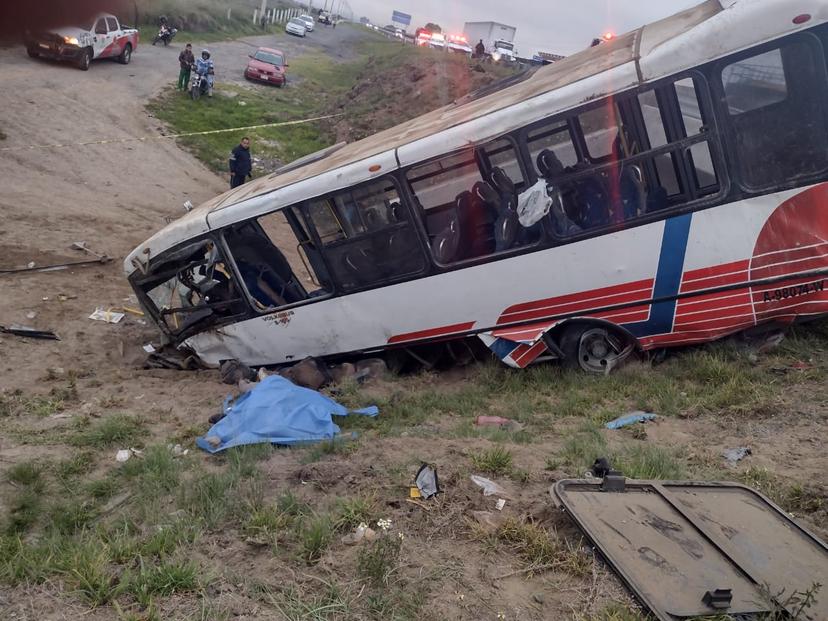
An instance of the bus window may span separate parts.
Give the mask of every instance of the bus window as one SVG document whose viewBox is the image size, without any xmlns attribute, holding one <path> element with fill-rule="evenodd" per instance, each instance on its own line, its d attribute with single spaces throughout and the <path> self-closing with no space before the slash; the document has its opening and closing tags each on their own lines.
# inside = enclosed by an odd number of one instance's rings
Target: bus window
<svg viewBox="0 0 828 621">
<path fill-rule="evenodd" d="M 824 108 L 827 81 L 818 43 L 802 37 L 772 50 L 730 63 L 721 70 L 721 78 L 727 105 L 730 133 L 737 152 L 736 160 L 743 184 L 751 191 L 790 183 L 793 179 L 821 172 L 828 168 L 828 130 Z"/>
<path fill-rule="evenodd" d="M 540 239 L 542 225 L 536 221 L 524 226 L 520 224 L 517 214 L 521 191 L 527 191 L 516 148 L 509 140 L 501 138 L 480 146 L 475 150 L 452 155 L 413 168 L 406 174 L 412 190 L 424 212 L 426 229 L 434 258 L 439 264 L 448 264 L 486 256 L 535 243 Z"/>
<path fill-rule="evenodd" d="M 612 99 L 607 99 L 604 105 L 582 113 L 578 117 L 581 130 L 583 135 L 589 158 L 596 162 L 613 155 L 620 158 L 622 139 L 619 118 L 616 108 Z"/>
<path fill-rule="evenodd" d="M 426 265 L 415 230 L 412 225 L 406 207 L 402 204 L 396 185 L 389 177 L 341 192 L 325 199 L 313 201 L 308 205 L 308 214 L 323 244 L 323 250 L 335 281 L 345 290 L 370 287 L 423 271 Z"/>
<path fill-rule="evenodd" d="M 709 193 L 704 190 L 714 190 L 718 184 L 718 180 L 714 166 L 709 144 L 705 141 L 692 145 L 688 150 L 689 159 L 694 172 L 696 188 L 703 194 Z"/>
<path fill-rule="evenodd" d="M 264 311 L 301 302 L 330 293 L 329 287 L 321 284 L 327 281 L 320 255 L 299 220 L 296 211 L 290 207 L 253 220 L 229 227 L 224 232 L 224 238 L 247 290 L 257 310 Z"/>
<path fill-rule="evenodd" d="M 553 152 L 564 167 L 574 166 L 578 161 L 578 157 L 566 120 L 544 124 L 530 131 L 527 135 L 526 141 L 532 162 L 536 166 L 538 155 L 545 150 L 549 150 Z"/>
<path fill-rule="evenodd" d="M 657 148 L 666 145 L 668 141 L 661 114 L 661 110 L 654 90 L 650 90 L 639 94 L 638 99 L 639 105 L 651 148 Z"/>
<path fill-rule="evenodd" d="M 427 164 L 416 167 L 410 170 L 407 176 L 410 185 L 417 199 L 425 210 L 452 204 L 456 196 L 462 192 L 471 188 L 474 183 L 482 180 L 479 167 L 474 157 L 474 149 L 468 149 L 460 153 L 448 156 Z"/>
<path fill-rule="evenodd" d="M 695 81 L 691 78 L 685 78 L 674 83 L 675 90 L 681 113 L 686 136 L 692 136 L 701 132 L 704 125 L 704 121 L 698 95 L 698 90 Z"/>
<path fill-rule="evenodd" d="M 780 48 L 729 65 L 721 72 L 724 90 L 730 114 L 737 115 L 774 104 L 783 101 L 787 96 L 787 87 Z"/>
<path fill-rule="evenodd" d="M 163 255 L 150 264 L 148 275 L 139 285 L 154 308 L 153 312 L 172 334 L 186 334 L 246 313 L 246 306 L 239 294 L 231 271 L 218 245 L 211 238 L 188 244 L 181 248 Z"/>
<path fill-rule="evenodd" d="M 511 142 L 505 139 L 501 139 L 493 141 L 482 148 L 488 161 L 490 168 L 500 168 L 509 178 L 519 190 L 526 184 L 522 172 L 516 150 Z"/>
</svg>

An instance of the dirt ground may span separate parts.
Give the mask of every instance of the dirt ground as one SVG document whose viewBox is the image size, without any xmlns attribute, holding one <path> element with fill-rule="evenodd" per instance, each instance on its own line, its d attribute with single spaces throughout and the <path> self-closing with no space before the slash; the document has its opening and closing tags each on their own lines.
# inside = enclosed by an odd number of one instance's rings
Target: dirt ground
<svg viewBox="0 0 828 621">
<path fill-rule="evenodd" d="M 148 99 L 176 78 L 179 37 L 170 49 L 142 46 L 129 66 L 97 61 L 87 74 L 65 65 L 28 59 L 23 48 L 1 49 L 0 129 L 5 135 L 0 150 L 0 269 L 84 259 L 70 244 L 79 240 L 115 259 L 111 263 L 55 272 L 0 277 L 0 325 L 18 323 L 56 331 L 61 341 L 37 341 L 0 334 L 0 393 L 46 398 L 72 381 L 77 392 L 50 415 L 8 416 L 0 429 L 0 472 L 26 460 L 64 460 L 74 450 L 58 438 L 81 418 L 93 426 L 115 415 L 139 416 L 145 423 L 141 446 L 179 442 L 192 450 L 186 467 L 222 471 L 229 461 L 204 455 L 192 445 L 229 391 L 215 371 L 186 372 L 143 370 L 143 345 L 158 336 L 140 317 L 129 315 L 117 326 L 87 319 L 96 307 L 112 308 L 132 304 L 119 259 L 182 210 L 183 201 L 201 202 L 224 190 L 227 184 L 168 139 L 36 150 L 27 146 L 158 135 L 158 124 L 143 108 Z M 539 414 L 528 421 L 532 441 L 505 438 L 516 468 L 501 481 L 511 489 L 505 514 L 522 523 L 538 524 L 569 545 L 582 567 L 576 572 L 557 569 L 526 572 L 519 551 L 476 532 L 470 512 L 494 507 L 469 480 L 475 455 L 494 446 L 493 438 L 462 432 L 487 386 L 487 368 L 380 382 L 350 398 L 377 399 L 386 415 L 412 394 L 419 395 L 410 425 L 404 415 L 392 434 L 365 429 L 355 450 L 308 460 L 308 452 L 276 450 L 261 460 L 260 494 L 269 501 L 288 491 L 316 507 L 357 496 L 371 498 L 378 516 L 389 518 L 406 536 L 397 580 L 425 593 L 418 612 L 406 617 L 390 608 L 369 618 L 498 619 L 637 619 L 599 615 L 611 605 L 634 606 L 622 584 L 583 546 L 573 525 L 551 502 L 549 488 L 557 479 L 583 473 L 557 460 L 583 417 L 591 416 L 605 397 L 584 392 L 573 405 L 562 392 L 556 392 L 535 375 L 492 375 L 512 387 L 506 402 L 479 411 L 519 418 L 528 398 Z M 601 434 L 614 446 L 614 437 L 680 451 L 685 462 L 721 475 L 723 448 L 753 446 L 754 454 L 732 470 L 733 476 L 760 473 L 806 489 L 813 503 L 796 517 L 821 536 L 828 536 L 824 440 L 828 428 L 827 343 L 804 332 L 779 359 L 763 357 L 759 364 L 773 378 L 772 365 L 784 364 L 779 381 L 760 399 L 732 395 L 723 406 L 686 407 L 647 426 L 643 436 Z M 310 619 L 364 618 L 369 591 L 352 572 L 359 549 L 342 545 L 336 536 L 315 564 L 301 567 L 250 541 L 236 528 L 199 538 L 191 556 L 206 569 L 201 593 L 163 598 L 159 618 Z M 63 579 L 38 584 L 0 585 L 0 619 L 150 618 L 117 615 L 111 606 L 93 608 L 64 587 Z M 348 42 L 361 35 L 355 29 L 317 30 L 305 40 L 269 36 L 210 45 L 221 82 L 240 74 L 252 46 L 275 45 L 291 56 L 309 49 L 349 59 Z M 289 585 L 307 603 L 333 581 L 358 613 L 304 614 L 272 602 L 256 584 Z M 426 505 L 406 502 L 410 480 L 423 460 L 437 467 L 444 493 Z M 621 393 L 627 380 L 644 392 L 653 368 L 636 362 L 626 376 L 610 386 Z M 115 469 L 115 445 L 96 452 L 91 478 Z M 699 397 L 722 386 L 713 373 L 692 379 Z M 0 474 L 0 510 L 17 489 Z M 638 403 L 636 395 L 625 394 L 620 402 Z M 695 398 L 676 389 L 676 400 Z M 761 391 L 761 375 L 749 389 Z M 791 369 L 799 361 L 809 370 Z"/>
</svg>

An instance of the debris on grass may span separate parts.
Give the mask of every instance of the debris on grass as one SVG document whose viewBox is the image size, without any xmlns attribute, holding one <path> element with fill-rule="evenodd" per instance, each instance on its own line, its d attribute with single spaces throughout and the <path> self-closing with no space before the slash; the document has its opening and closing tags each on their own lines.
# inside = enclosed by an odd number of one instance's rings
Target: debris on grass
<svg viewBox="0 0 828 621">
<path fill-rule="evenodd" d="M 470 478 L 476 485 L 482 488 L 484 496 L 490 496 L 494 495 L 501 496 L 509 496 L 508 492 L 498 484 L 491 480 L 478 475 L 471 475 Z"/>
<path fill-rule="evenodd" d="M 656 414 L 648 413 L 641 411 L 634 411 L 619 417 L 606 423 L 605 426 L 608 429 L 617 429 L 640 422 L 645 422 L 656 419 Z"/>
<path fill-rule="evenodd" d="M 724 450 L 722 455 L 729 464 L 734 464 L 740 461 L 746 457 L 752 454 L 751 448 L 743 446 Z"/>
</svg>

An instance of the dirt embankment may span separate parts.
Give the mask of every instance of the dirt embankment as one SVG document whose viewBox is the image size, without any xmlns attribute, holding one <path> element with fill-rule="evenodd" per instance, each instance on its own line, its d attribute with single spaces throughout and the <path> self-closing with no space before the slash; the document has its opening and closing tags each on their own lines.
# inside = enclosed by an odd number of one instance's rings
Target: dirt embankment
<svg viewBox="0 0 828 621">
<path fill-rule="evenodd" d="M 360 74 L 354 86 L 336 103 L 335 112 L 344 112 L 345 116 L 335 124 L 334 131 L 337 141 L 354 141 L 449 104 L 465 95 L 515 73 L 512 69 L 496 65 L 476 62 L 463 57 L 424 50 L 412 50 L 397 56 L 401 62 L 389 62 L 389 58 L 372 58 Z"/>
</svg>

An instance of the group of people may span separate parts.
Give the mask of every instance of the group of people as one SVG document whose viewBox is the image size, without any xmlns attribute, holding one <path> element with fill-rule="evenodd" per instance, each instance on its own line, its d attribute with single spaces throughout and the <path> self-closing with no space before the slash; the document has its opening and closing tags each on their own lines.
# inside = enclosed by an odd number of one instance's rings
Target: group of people
<svg viewBox="0 0 828 621">
<path fill-rule="evenodd" d="M 200 58 L 196 59 L 193 53 L 191 44 L 187 43 L 185 47 L 179 55 L 179 59 L 180 69 L 177 88 L 185 91 L 189 88 L 189 84 L 192 70 L 194 69 L 197 74 L 206 78 L 208 87 L 207 92 L 208 96 L 212 96 L 213 92 L 214 78 L 214 64 L 208 49 L 202 49 Z"/>
</svg>

